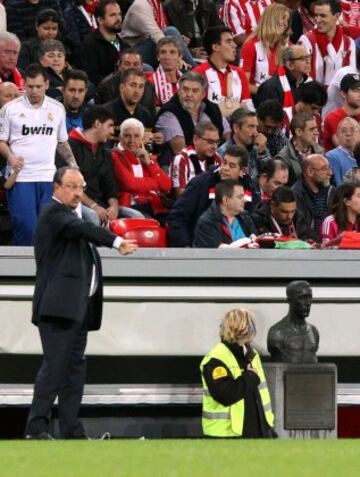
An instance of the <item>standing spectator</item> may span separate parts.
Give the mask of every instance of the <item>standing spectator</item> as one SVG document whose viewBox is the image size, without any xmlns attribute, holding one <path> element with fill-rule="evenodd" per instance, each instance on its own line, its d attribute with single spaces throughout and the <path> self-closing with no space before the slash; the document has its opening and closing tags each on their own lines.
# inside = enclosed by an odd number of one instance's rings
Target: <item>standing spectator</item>
<svg viewBox="0 0 360 477">
<path fill-rule="evenodd" d="M 114 120 L 115 128 L 112 140 L 116 144 L 119 140 L 119 129 L 121 124 L 125 119 L 132 118 L 139 119 L 147 130 L 152 130 L 154 123 L 154 119 L 148 110 L 140 104 L 140 102 L 144 92 L 146 79 L 143 71 L 138 69 L 130 68 L 122 73 L 119 89 L 119 95 L 117 99 L 105 104 L 105 106 L 111 113 Z"/>
<path fill-rule="evenodd" d="M 120 206 L 131 207 L 145 216 L 155 218 L 164 224 L 168 212 L 167 207 L 163 205 L 162 196 L 170 192 L 171 186 L 171 180 L 157 163 L 155 157 L 150 155 L 146 150 L 144 146 L 144 127 L 142 123 L 136 119 L 132 118 L 122 122 L 120 128 L 120 141 L 117 151 L 115 148 L 112 152 L 113 167 L 116 180 L 120 189 L 119 196 L 119 200 Z"/>
<path fill-rule="evenodd" d="M 95 16 L 98 23 L 98 29 L 92 31 L 84 41 L 80 56 L 80 62 L 75 64 L 86 71 L 91 82 L 97 85 L 106 76 L 116 70 L 120 52 L 127 46 L 120 37 L 119 33 L 121 32 L 122 22 L 121 10 L 116 0 L 101 0 L 95 11 Z"/>
<path fill-rule="evenodd" d="M 249 237 L 256 234 L 256 229 L 250 217 L 244 210 L 244 201 L 245 195 L 243 186 L 236 179 L 227 179 L 218 183 L 215 187 L 215 199 L 206 211 L 200 217 L 197 222 L 194 233 L 193 247 L 198 248 L 219 248 L 225 244 L 229 244 L 243 238 Z"/>
<path fill-rule="evenodd" d="M 217 129 L 211 122 L 204 122 L 197 125 L 194 131 L 193 145 L 184 148 L 173 160 L 170 166 L 170 176 L 172 180 L 172 190 L 176 198 L 183 193 L 188 182 L 196 176 L 208 170 L 210 166 L 214 165 L 219 166 L 221 163 L 221 157 L 215 152 L 219 143 L 219 134 Z"/>
<path fill-rule="evenodd" d="M 238 47 L 242 45 L 247 36 L 254 33 L 260 21 L 261 17 L 264 13 L 267 7 L 271 5 L 274 1 L 270 0 L 225 0 L 220 12 L 220 16 L 226 25 L 231 29 L 234 36 L 234 40 Z"/>
<path fill-rule="evenodd" d="M 344 100 L 344 104 L 343 106 L 328 113 L 325 118 L 324 123 L 324 148 L 326 152 L 339 145 L 336 135 L 337 128 L 340 120 L 346 117 L 352 117 L 359 121 L 360 119 L 360 79 L 359 75 L 350 75 L 352 74 L 344 76 L 342 80 L 340 86 Z"/>
<path fill-rule="evenodd" d="M 249 155 L 245 147 L 233 145 L 226 150 L 221 164 L 219 168 L 212 169 L 194 178 L 188 185 L 182 195 L 178 198 L 170 212 L 168 217 L 169 235 L 170 245 L 176 247 L 191 247 L 193 242 L 194 229 L 199 218 L 211 204 L 214 197 L 214 188 L 218 182 L 228 179 L 240 180 L 243 185 L 242 178 L 245 176 Z"/>
<path fill-rule="evenodd" d="M 251 216 L 259 234 L 269 233 L 276 234 L 280 234 L 287 237 L 297 238 L 296 223 L 296 216 L 295 216 L 297 207 L 295 194 L 289 187 L 282 185 L 277 188 L 273 193 L 270 199 L 258 205 L 258 207 L 252 212 Z"/>
<path fill-rule="evenodd" d="M 141 55 L 134 49 L 128 48 L 120 53 L 117 71 L 110 74 L 100 81 L 95 91 L 94 100 L 96 104 L 104 104 L 116 99 L 119 94 L 119 87 L 122 73 L 129 68 L 133 68 L 143 70 L 143 64 Z M 156 112 L 155 101 L 155 96 L 152 84 L 146 79 L 144 93 L 141 99 L 140 104 L 150 111 L 151 114 L 155 116 Z"/>
<path fill-rule="evenodd" d="M 359 183 L 344 183 L 337 188 L 335 192 L 330 212 L 332 213 L 325 218 L 321 226 L 321 239 L 323 244 L 330 241 L 335 241 L 336 239 L 340 240 L 340 234 L 344 231 L 360 232 L 360 188 Z"/>
<path fill-rule="evenodd" d="M 135 48 L 140 52 L 145 63 L 155 67 L 157 63 L 156 56 L 156 43 L 164 36 L 175 36 L 178 40 L 181 46 L 185 62 L 193 67 L 196 65 L 179 31 L 169 24 L 164 8 L 160 0 L 134 0 L 126 14 L 123 24 L 122 37 L 126 43 Z"/>
<path fill-rule="evenodd" d="M 277 155 L 282 148 L 287 144 L 287 139 L 284 132 L 283 127 L 286 116 L 282 105 L 276 100 L 267 100 L 262 102 L 257 109 L 257 114 L 259 122 L 259 132 L 265 136 L 267 140 L 267 147 L 272 157 Z"/>
<path fill-rule="evenodd" d="M 249 151 L 248 171 L 249 175 L 252 180 L 256 179 L 258 175 L 259 163 L 262 161 L 270 159 L 270 155 L 266 146 L 267 142 L 265 135 L 259 132 L 259 122 L 255 112 L 244 109 L 238 109 L 230 116 L 231 136 L 218 150 L 218 152 L 222 157 L 229 146 L 234 145 L 243 146 Z"/>
<path fill-rule="evenodd" d="M 0 108 L 1 108 L 7 103 L 20 96 L 19 90 L 17 86 L 13 83 L 9 82 L 4 82 L 0 83 Z"/>
<path fill-rule="evenodd" d="M 88 87 L 88 78 L 86 73 L 81 70 L 69 69 L 66 73 L 64 78 L 63 93 L 63 102 L 66 114 L 66 126 L 68 133 L 74 128 L 83 128 L 82 118 L 86 108 L 85 103 L 85 99 Z"/>
<path fill-rule="evenodd" d="M 8 31 L 14 33 L 22 42 L 36 36 L 36 18 L 41 11 L 47 9 L 55 10 L 59 16 L 62 31 L 65 31 L 62 13 L 57 0 L 14 0 L 10 2 L 6 2 L 7 20 L 7 27 Z"/>
<path fill-rule="evenodd" d="M 305 112 L 294 114 L 290 127 L 292 136 L 287 145 L 278 153 L 276 157 L 282 159 L 287 165 L 289 169 L 289 176 L 288 185 L 292 186 L 301 175 L 302 171 L 302 161 L 311 154 L 323 154 L 324 151 L 322 147 L 317 144 L 319 134 L 316 120 L 312 114 Z"/>
<path fill-rule="evenodd" d="M 223 115 L 228 116 L 235 110 L 243 105 L 248 109 L 253 110 L 254 108 L 250 95 L 246 75 L 242 69 L 231 64 L 235 61 L 236 51 L 236 46 L 230 28 L 223 26 L 215 26 L 206 31 L 203 38 L 203 45 L 208 57 L 208 61 L 196 67 L 194 71 L 198 72 L 206 77 L 208 81 L 208 87 L 207 96 L 209 100 L 219 105 Z"/>
<path fill-rule="evenodd" d="M 20 49 L 20 42 L 16 35 L 12 33 L 5 32 L 0 34 L 0 83 L 4 81 L 11 82 L 15 84 L 19 88 L 20 93 L 24 93 L 25 85 L 24 78 L 17 67 L 17 63 L 19 55 Z"/>
<path fill-rule="evenodd" d="M 353 155 L 353 151 L 356 144 L 360 139 L 360 125 L 354 118 L 346 117 L 339 122 L 336 133 L 336 137 L 340 145 L 327 153 L 326 156 L 332 169 L 336 186 L 339 186 L 343 181 L 345 174 L 352 169 L 358 166 Z"/>
<path fill-rule="evenodd" d="M 275 73 L 278 66 L 280 64 L 282 51 L 288 46 L 290 30 L 289 26 L 290 10 L 285 6 L 281 4 L 274 4 L 267 7 L 254 33 L 249 36 L 242 47 L 240 55 L 242 67 L 246 73 L 249 82 L 251 94 L 256 94 L 259 86 L 262 83 Z"/>
<path fill-rule="evenodd" d="M 177 88 L 178 81 L 182 74 L 180 70 L 180 66 L 182 58 L 182 51 L 176 37 L 163 37 L 158 42 L 156 46 L 157 58 L 159 62 L 159 65 L 154 73 L 149 73 L 147 77 L 154 87 L 156 106 L 159 107 L 167 102 L 177 93 L 178 87 Z"/>
<path fill-rule="evenodd" d="M 290 123 L 298 97 L 298 89 L 301 84 L 310 80 L 309 75 L 311 67 L 311 57 L 301 45 L 291 45 L 282 52 L 282 66 L 278 66 L 277 70 L 272 77 L 261 84 L 256 95 L 256 105 L 259 105 L 266 100 L 271 99 L 275 99 L 282 105 L 287 117 L 288 122 Z"/>
<path fill-rule="evenodd" d="M 24 70 L 29 64 L 39 61 L 39 50 L 43 41 L 57 39 L 59 32 L 59 25 L 60 21 L 58 13 L 54 10 L 50 9 L 46 9 L 40 11 L 36 18 L 35 25 L 36 32 L 35 36 L 23 42 L 22 43 L 18 61 L 18 67 Z"/>
<path fill-rule="evenodd" d="M 19 98 L 7 104 L 1 109 L 0 118 L 1 131 L 0 136 L 0 154 L 6 158 L 10 171 L 16 170 L 24 160 L 24 165 L 13 188 L 8 193 L 8 200 L 10 216 L 13 228 L 15 245 L 31 245 L 38 215 L 42 207 L 50 201 L 52 192 L 52 179 L 55 169 L 55 150 L 68 164 L 77 165 L 67 140 L 64 106 L 44 95 L 48 86 L 48 81 L 45 70 L 38 64 L 29 65 L 25 73 L 25 80 L 26 94 Z"/>
<path fill-rule="evenodd" d="M 95 12 L 99 4 L 99 0 L 68 0 L 65 5 L 63 10 L 66 27 L 66 40 L 72 54 L 72 58 L 76 58 L 78 55 L 87 36 L 98 28 Z"/>
<path fill-rule="evenodd" d="M 327 214 L 332 203 L 335 191 L 334 187 L 330 185 L 330 180 L 332 173 L 331 169 L 327 160 L 323 155 L 313 154 L 304 159 L 302 163 L 302 175 L 295 183 L 292 188 L 295 194 L 297 203 L 297 207 L 299 215 L 297 227 L 299 238 L 306 240 L 311 239 L 317 242 L 320 242 L 320 227 L 323 220 Z"/>
<path fill-rule="evenodd" d="M 169 145 L 174 156 L 184 148 L 192 144 L 195 126 L 201 122 L 211 122 L 215 125 L 219 132 L 220 138 L 225 134 L 229 132 L 229 126 L 225 118 L 222 117 L 221 112 L 218 106 L 207 99 L 205 97 L 208 84 L 206 78 L 195 72 L 187 72 L 180 78 L 178 94 L 174 95 L 174 97 L 160 109 L 155 127 L 163 133 L 165 140 Z"/>
<path fill-rule="evenodd" d="M 301 36 L 299 41 L 311 56 L 312 67 L 310 75 L 314 79 L 327 86 L 329 85 L 331 80 L 339 68 L 346 66 L 351 66 L 356 67 L 355 45 L 354 40 L 345 34 L 342 28 L 338 23 L 341 12 L 340 4 L 335 0 L 316 0 L 314 7 L 314 15 L 316 23 L 316 28 Z"/>
</svg>

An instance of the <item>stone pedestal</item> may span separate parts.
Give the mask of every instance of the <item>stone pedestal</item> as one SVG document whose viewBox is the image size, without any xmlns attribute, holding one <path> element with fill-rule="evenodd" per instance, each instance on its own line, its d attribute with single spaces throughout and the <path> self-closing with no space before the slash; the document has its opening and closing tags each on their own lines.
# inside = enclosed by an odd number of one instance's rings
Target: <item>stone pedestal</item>
<svg viewBox="0 0 360 477">
<path fill-rule="evenodd" d="M 276 425 L 275 428 L 280 438 L 337 438 L 337 369 L 335 364 L 296 365 L 281 363 L 265 363 L 264 368 L 271 396 Z"/>
</svg>

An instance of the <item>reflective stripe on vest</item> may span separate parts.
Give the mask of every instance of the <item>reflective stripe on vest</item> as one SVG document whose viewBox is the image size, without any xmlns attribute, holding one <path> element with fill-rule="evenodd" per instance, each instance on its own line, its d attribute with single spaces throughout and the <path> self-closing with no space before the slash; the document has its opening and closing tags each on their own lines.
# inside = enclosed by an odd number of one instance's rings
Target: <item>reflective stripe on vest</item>
<svg viewBox="0 0 360 477">
<path fill-rule="evenodd" d="M 224 406 L 213 399 L 207 387 L 203 374 L 203 367 L 213 358 L 222 361 L 230 371 L 234 379 L 242 375 L 242 371 L 235 357 L 226 345 L 220 343 L 205 356 L 201 363 L 200 368 L 202 374 L 203 392 L 203 408 L 202 419 L 203 431 L 205 435 L 220 437 L 234 437 L 243 435 L 244 411 L 244 401 L 243 399 L 230 406 Z M 256 370 L 260 379 L 260 383 L 258 387 L 266 421 L 272 428 L 274 425 L 274 416 L 272 412 L 270 396 L 267 385 L 265 376 L 258 353 L 256 352 L 251 364 Z"/>
</svg>

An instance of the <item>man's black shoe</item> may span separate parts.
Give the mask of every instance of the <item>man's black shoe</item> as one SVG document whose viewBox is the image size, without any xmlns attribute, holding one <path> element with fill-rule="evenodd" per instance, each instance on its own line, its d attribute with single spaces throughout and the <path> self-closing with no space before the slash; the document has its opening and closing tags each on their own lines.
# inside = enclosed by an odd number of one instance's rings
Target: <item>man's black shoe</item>
<svg viewBox="0 0 360 477">
<path fill-rule="evenodd" d="M 51 435 L 45 431 L 35 435 L 31 435 L 29 434 L 25 436 L 25 439 L 28 440 L 55 440 L 55 438 Z"/>
</svg>

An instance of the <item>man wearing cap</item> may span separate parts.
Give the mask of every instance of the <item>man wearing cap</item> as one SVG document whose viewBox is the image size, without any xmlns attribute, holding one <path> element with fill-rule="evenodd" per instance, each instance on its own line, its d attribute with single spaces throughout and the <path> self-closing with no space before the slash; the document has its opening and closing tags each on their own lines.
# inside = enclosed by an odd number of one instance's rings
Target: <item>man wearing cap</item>
<svg viewBox="0 0 360 477">
<path fill-rule="evenodd" d="M 341 93 L 344 99 L 344 105 L 341 107 L 334 110 L 326 115 L 323 128 L 324 134 L 324 148 L 326 152 L 333 149 L 339 145 L 339 141 L 336 135 L 337 128 L 340 121 L 347 116 L 352 117 L 358 121 L 360 121 L 360 76 L 357 74 L 349 74 L 344 76 L 340 84 Z"/>
</svg>

